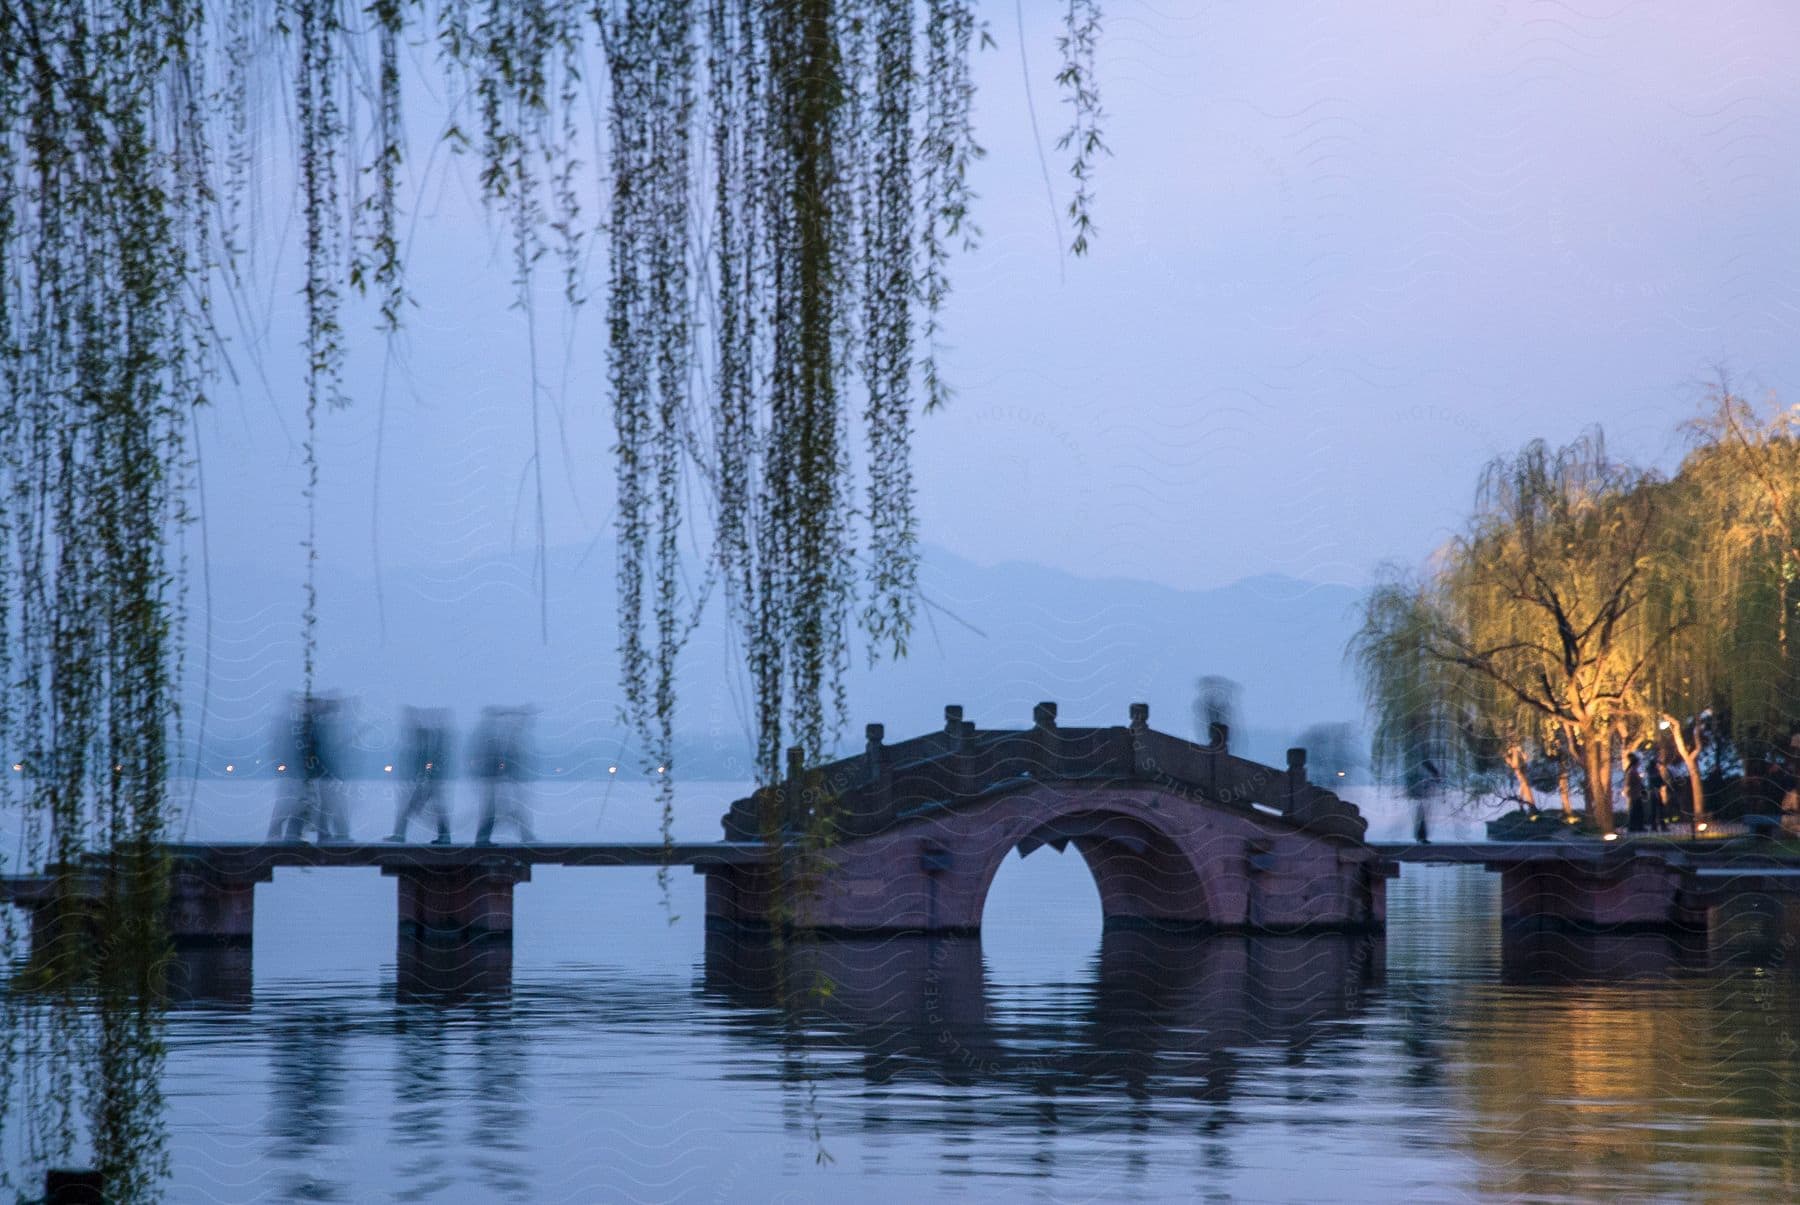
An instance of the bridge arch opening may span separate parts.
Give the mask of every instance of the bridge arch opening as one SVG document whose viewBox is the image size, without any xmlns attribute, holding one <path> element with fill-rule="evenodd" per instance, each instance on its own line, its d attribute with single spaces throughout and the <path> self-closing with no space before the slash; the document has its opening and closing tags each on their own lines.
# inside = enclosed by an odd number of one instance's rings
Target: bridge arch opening
<svg viewBox="0 0 1800 1205">
<path fill-rule="evenodd" d="M 981 950 L 990 983 L 1015 985 L 1072 984 L 1088 979 L 1099 952 L 1103 923 L 1099 891 L 1087 864 L 1073 850 L 1060 857 L 1053 849 L 1043 849 L 1026 858 L 1016 846 L 1006 854 L 988 887 L 981 918 Z"/>
<path fill-rule="evenodd" d="M 989 873 L 981 910 L 982 946 L 994 974 L 1015 964 L 1029 974 L 1054 962 L 1068 972 L 1072 959 L 1086 965 L 1098 954 L 1101 934 L 1107 925 L 1206 920 L 1205 887 L 1189 856 L 1171 838 L 1141 818 L 1124 812 L 1101 809 L 1056 815 L 1031 829 L 1002 852 Z"/>
</svg>

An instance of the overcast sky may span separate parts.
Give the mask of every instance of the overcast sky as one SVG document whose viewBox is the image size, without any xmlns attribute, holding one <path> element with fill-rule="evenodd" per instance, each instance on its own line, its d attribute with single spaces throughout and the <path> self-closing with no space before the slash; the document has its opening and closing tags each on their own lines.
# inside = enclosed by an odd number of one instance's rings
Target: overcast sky
<svg viewBox="0 0 1800 1205">
<path fill-rule="evenodd" d="M 978 60 L 982 249 L 960 260 L 948 327 L 957 403 L 919 422 L 915 451 L 925 539 L 981 562 L 1031 560 L 1081 573 L 1204 587 L 1269 572 L 1358 585 L 1383 558 L 1420 559 L 1465 514 L 1481 463 L 1535 435 L 1562 441 L 1598 421 L 1621 453 L 1671 468 L 1714 363 L 1798 403 L 1800 151 L 1800 10 L 1777 4 L 1408 3 L 1287 5 L 1109 2 L 1100 69 L 1113 156 L 1101 165 L 1093 255 L 1067 260 L 1055 214 L 1067 197 L 1055 85 L 1055 4 L 1028 0 L 1024 43 L 1038 120 L 1034 138 L 1013 3 L 988 6 L 996 47 Z M 436 165 L 412 209 L 417 310 L 382 404 L 380 342 L 363 336 L 351 360 L 352 407 L 322 419 L 321 557 L 359 575 L 374 559 L 431 565 L 530 539 L 530 358 L 502 247 L 457 174 Z M 274 259 L 288 217 L 277 209 L 263 219 L 261 381 L 243 340 L 234 349 L 242 387 L 200 420 L 208 541 L 216 562 L 299 563 L 303 526 L 292 245 Z M 536 329 L 551 543 L 611 542 L 610 418 L 604 390 L 603 311 L 596 301 L 573 324 L 546 298 Z M 415 134 L 412 164 L 423 174 L 432 140 Z M 1037 156 L 1047 155 L 1054 206 Z"/>
</svg>

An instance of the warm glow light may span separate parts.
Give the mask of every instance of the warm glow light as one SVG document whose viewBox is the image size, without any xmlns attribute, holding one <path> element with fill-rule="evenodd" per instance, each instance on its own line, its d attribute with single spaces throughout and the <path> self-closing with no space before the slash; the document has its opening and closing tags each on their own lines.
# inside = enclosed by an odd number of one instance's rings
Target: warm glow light
<svg viewBox="0 0 1800 1205">
<path fill-rule="evenodd" d="M 618 769 L 617 765 L 610 765 L 608 768 L 608 774 L 616 774 Z"/>
<path fill-rule="evenodd" d="M 1666 730 L 1670 729 L 1670 723 L 1666 720 L 1661 720 L 1659 723 L 1659 729 Z"/>
<path fill-rule="evenodd" d="M 1337 774 L 1338 777 L 1345 777 L 1347 772 L 1343 771 L 1338 771 Z"/>
<path fill-rule="evenodd" d="M 384 772 L 389 773 L 393 772 L 393 767 L 390 763 L 384 766 Z"/>
<path fill-rule="evenodd" d="M 661 774 L 665 772 L 665 767 L 660 765 L 656 769 L 657 774 Z"/>
<path fill-rule="evenodd" d="M 1608 833 L 1604 835 L 1604 840 L 1613 841 L 1618 839 L 1618 834 L 1614 832 L 1612 833 Z"/>
<path fill-rule="evenodd" d="M 278 772 L 284 772 L 288 767 L 284 764 L 278 764 Z"/>
<path fill-rule="evenodd" d="M 231 773 L 235 771 L 235 764 L 228 764 L 225 768 L 227 773 Z"/>
<path fill-rule="evenodd" d="M 15 762 L 11 768 L 16 772 L 22 771 L 22 763 Z"/>
<path fill-rule="evenodd" d="M 1707 823 L 1699 823 L 1697 826 L 1698 831 L 1703 832 L 1707 831 L 1708 827 Z"/>
</svg>

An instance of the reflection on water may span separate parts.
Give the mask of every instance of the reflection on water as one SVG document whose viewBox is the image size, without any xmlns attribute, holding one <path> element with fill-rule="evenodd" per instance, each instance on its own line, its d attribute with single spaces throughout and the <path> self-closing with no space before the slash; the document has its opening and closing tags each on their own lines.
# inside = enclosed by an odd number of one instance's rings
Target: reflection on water
<svg viewBox="0 0 1800 1205">
<path fill-rule="evenodd" d="M 394 1018 L 395 1073 L 392 1145 L 400 1179 L 414 1186 L 409 1198 L 424 1200 L 448 1190 L 454 1183 L 443 1160 L 436 1154 L 451 1137 L 456 1120 L 447 1104 L 451 1084 L 445 1010 L 427 1008 L 397 1011 Z"/>
<path fill-rule="evenodd" d="M 1790 1201 L 1800 1194 L 1800 1138 L 1793 1129 L 1799 1073 L 1795 1041 L 1800 1002 L 1794 979 L 1754 967 L 1719 978 L 1682 978 L 1696 968 L 1693 952 L 1632 938 L 1583 945 L 1574 952 L 1540 947 L 1540 963 L 1530 974 L 1473 990 L 1458 1040 L 1469 1141 L 1481 1158 L 1481 1190 L 1499 1197 L 1644 1196 Z M 1626 978 L 1614 979 L 1597 972 L 1608 965 Z"/>
<path fill-rule="evenodd" d="M 1709 965 L 1709 943 L 1704 935 L 1676 932 L 1589 933 L 1541 929 L 1508 932 L 1502 945 L 1501 982 L 1508 985 L 1569 986 L 1584 984 L 1623 986 L 1635 982 L 1647 983 L 1702 971 Z"/>
<path fill-rule="evenodd" d="M 442 941 L 418 939 L 400 943 L 396 956 L 396 999 L 400 1001 L 445 1004 L 505 996 L 510 992 L 513 974 L 513 951 L 511 941 L 488 939 Z"/>
<path fill-rule="evenodd" d="M 1060 1098 L 1080 1103 L 1052 1122 L 1036 1107 L 981 1117 L 978 1125 L 1106 1126 L 1118 1118 L 1108 1107 L 1108 1094 L 1143 1101 L 1164 1095 L 1222 1102 L 1229 1100 L 1238 1049 L 1266 1044 L 1280 1046 L 1292 1059 L 1303 1060 L 1328 1043 L 1331 1024 L 1357 1014 L 1380 965 L 1380 946 L 1368 938 L 1331 935 L 1292 937 L 1199 936 L 1119 929 L 1106 933 L 1088 977 L 1071 992 L 1004 1009 L 987 998 L 980 939 L 912 937 L 795 942 L 785 948 L 788 978 L 808 1042 L 835 1055 L 856 1052 L 854 1062 L 838 1057 L 825 1064 L 826 1074 L 884 1084 L 905 1081 L 996 1089 L 1006 1096 Z M 794 1031 L 780 1011 L 782 968 L 770 942 L 712 934 L 707 941 L 702 998 L 721 1009 L 742 1010 L 736 1030 L 746 1040 L 786 1044 Z M 905 1118 L 879 1117 L 866 1124 L 906 1124 Z"/>
<path fill-rule="evenodd" d="M 163 1081 L 170 960 L 157 918 L 165 901 L 163 863 L 143 846 L 120 846 L 112 853 L 98 893 L 76 893 L 70 886 L 73 874 L 50 879 L 53 893 L 81 901 L 33 923 L 28 958 L 18 927 L 9 923 L 0 938 L 0 1187 L 22 1200 L 99 1201 L 134 1202 L 156 1199 L 168 1170 L 169 1153 Z"/>
<path fill-rule="evenodd" d="M 286 1199 L 349 1200 L 348 1185 L 337 1183 L 330 1175 L 330 1152 L 342 1144 L 346 1127 L 356 1120 L 347 1114 L 344 1084 L 350 1023 L 344 1011 L 326 1005 L 296 1009 L 275 1021 L 268 1036 L 273 1073 L 270 1096 L 270 1155 L 284 1170 L 278 1190 Z"/>
<path fill-rule="evenodd" d="M 1791 916 L 1755 911 L 1707 944 L 1654 934 L 1576 935 L 1503 931 L 1489 874 L 1412 868 L 1393 885 L 1387 938 L 1203 936 L 1115 929 L 1021 976 L 997 977 L 977 938 L 794 942 L 781 962 L 768 944 L 666 923 L 649 880 L 544 875 L 524 916 L 535 926 L 581 917 L 510 952 L 422 947 L 373 966 L 337 957 L 334 933 L 369 921 L 328 889 L 317 902 L 318 964 L 290 945 L 183 953 L 169 970 L 171 1010 L 102 1007 L 101 998 L 6 997 L 13 1042 L 55 1053 L 3 1085 L 11 1105 L 0 1146 L 12 1193 L 35 1195 L 47 1166 L 92 1165 L 98 1137 L 116 1165 L 171 1200 L 226 1200 L 919 1199 L 948 1195 L 1258 1199 L 1793 1199 L 1800 1194 L 1800 989 Z M 1063 941 L 1061 894 L 1021 891 L 993 921 L 1031 931 L 1045 948 Z M 85 1090 L 105 1108 L 71 1106 Z"/>
</svg>

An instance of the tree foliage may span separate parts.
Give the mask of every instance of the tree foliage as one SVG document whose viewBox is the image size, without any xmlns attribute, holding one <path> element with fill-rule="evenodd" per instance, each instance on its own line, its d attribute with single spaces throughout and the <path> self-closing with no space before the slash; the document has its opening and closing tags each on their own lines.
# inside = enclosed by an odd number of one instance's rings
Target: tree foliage
<svg viewBox="0 0 1800 1205">
<path fill-rule="evenodd" d="M 1387 766 L 1408 757 L 1425 734 L 1436 741 L 1445 771 L 1470 768 L 1476 758 L 1498 746 L 1512 761 L 1559 738 L 1578 760 L 1590 806 L 1604 829 L 1611 829 L 1611 742 L 1616 721 L 1633 712 L 1644 677 L 1686 617 L 1657 624 L 1645 607 L 1657 573 L 1659 501 L 1652 477 L 1612 460 L 1596 432 L 1558 450 L 1536 440 L 1514 457 L 1497 459 L 1484 472 L 1468 528 L 1441 552 L 1431 574 L 1417 581 L 1391 575 L 1372 592 L 1352 650 L 1376 713 L 1376 758 Z"/>
<path fill-rule="evenodd" d="M 1615 461 L 1597 431 L 1560 450 L 1537 441 L 1487 467 L 1468 526 L 1418 578 L 1390 568 L 1365 601 L 1363 622 L 1351 648 L 1374 714 L 1377 764 L 1402 771 L 1433 755 L 1466 777 L 1503 763 L 1529 803 L 1533 764 L 1574 760 L 1597 820 L 1610 830 L 1614 764 L 1642 745 L 1679 759 L 1696 818 L 1705 808 L 1700 758 L 1730 727 L 1742 739 L 1785 744 L 1795 700 L 1790 634 L 1796 617 L 1794 582 L 1800 561 L 1800 449 L 1792 410 L 1751 406 L 1721 381 L 1706 415 L 1688 426 L 1694 447 L 1670 480 Z"/>
<path fill-rule="evenodd" d="M 696 610 L 716 587 L 739 624 L 756 692 L 758 775 L 773 781 L 786 740 L 817 756 L 831 737 L 852 627 L 860 620 L 872 651 L 904 652 L 911 631 L 917 562 L 909 422 L 950 395 L 939 361 L 950 255 L 975 243 L 971 55 L 987 37 L 971 0 L 605 0 L 596 6 L 565 0 L 379 0 L 364 9 L 336 0 L 160 0 L 147 4 L 0 5 L 4 290 L 0 321 L 7 373 L 5 488 L 15 510 L 0 580 L 16 677 L 38 686 L 14 696 L 8 747 L 88 749 L 86 699 L 112 706 L 99 648 L 168 682 L 175 578 L 163 552 L 188 482 L 184 424 L 213 381 L 213 300 L 257 253 L 258 228 L 245 215 L 269 141 L 266 87 L 280 83 L 287 109 L 302 254 L 305 492 L 310 509 L 319 485 L 318 422 L 359 391 L 344 379 L 345 306 L 372 292 L 379 329 L 401 325 L 409 298 L 399 217 L 409 177 L 402 100 L 425 90 L 451 97 L 445 139 L 476 157 L 481 193 L 508 232 L 522 307 L 547 256 L 569 302 L 581 305 L 589 234 L 605 232 L 606 403 L 615 414 L 623 693 L 649 763 L 669 764 L 675 657 Z M 1094 0 L 1069 0 L 1061 40 L 1079 250 L 1088 245 L 1094 163 L 1105 153 L 1094 61 L 1102 22 Z M 302 629 L 308 690 L 316 638 L 316 527 L 308 521 Z M 711 542 L 703 582 L 683 588 L 680 536 L 692 530 Z M 134 740 L 161 746 L 166 699 L 121 703 L 144 721 Z M 115 640 L 98 573 L 110 599 L 129 600 L 142 636 Z M 606 148 L 590 188 L 580 152 L 592 137 Z M 91 524 L 97 508 L 125 517 L 119 528 Z M 603 130 L 586 128 L 590 100 L 604 116 Z M 140 769 L 155 757 L 99 757 Z M 75 799 L 76 757 L 60 797 Z M 102 530 L 125 542 L 90 549 Z"/>
<path fill-rule="evenodd" d="M 1797 700 L 1793 647 L 1800 567 L 1800 415 L 1771 401 L 1759 406 L 1745 399 L 1723 375 L 1710 395 L 1707 412 L 1687 426 L 1693 446 L 1672 483 L 1670 546 L 1686 570 L 1676 604 L 1689 608 L 1695 620 L 1679 662 L 1685 672 L 1660 684 L 1669 709 L 1687 717 L 1711 706 L 1729 718 L 1739 737 L 1756 743 L 1784 745 Z"/>
<path fill-rule="evenodd" d="M 842 718 L 842 675 L 859 620 L 873 651 L 904 652 L 912 622 L 918 558 L 909 423 L 950 396 L 939 362 L 952 253 L 975 244 L 971 54 L 987 38 L 972 0 L 373 0 L 366 7 L 343 0 L 0 0 L 0 590 L 0 742 L 21 764 L 0 789 L 26 816 L 25 861 L 69 861 L 92 845 L 122 857 L 155 844 L 168 823 L 167 757 L 180 659 L 182 565 L 172 538 L 187 517 L 192 412 L 217 394 L 216 313 L 243 301 L 243 275 L 268 249 L 254 204 L 272 147 L 293 179 L 301 252 L 306 590 L 300 608 L 306 692 L 313 690 L 320 423 L 363 391 L 345 376 L 346 307 L 370 295 L 377 329 L 397 331 L 408 309 L 402 213 L 411 173 L 404 100 L 448 96 L 444 139 L 476 161 L 481 193 L 507 237 L 518 300 L 530 326 L 536 275 L 553 267 L 569 306 L 584 303 L 589 247 L 602 232 L 608 379 L 593 400 L 614 413 L 620 566 L 618 616 L 624 709 L 639 731 L 645 765 L 671 765 L 676 657 L 699 609 L 716 591 L 737 622 L 754 686 L 757 776 L 774 782 L 786 742 L 819 757 Z M 1093 167 L 1105 151 L 1094 62 L 1101 24 L 1097 0 L 1067 0 L 1060 79 L 1070 106 L 1077 253 L 1092 237 Z M 681 545 L 688 532 L 708 543 L 700 582 L 688 584 Z M 542 453 L 533 458 L 542 551 Z M 538 440 L 538 386 L 527 403 Z"/>
</svg>

